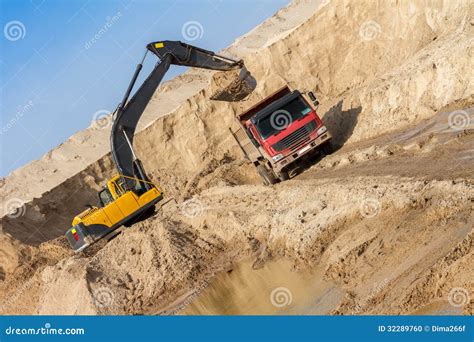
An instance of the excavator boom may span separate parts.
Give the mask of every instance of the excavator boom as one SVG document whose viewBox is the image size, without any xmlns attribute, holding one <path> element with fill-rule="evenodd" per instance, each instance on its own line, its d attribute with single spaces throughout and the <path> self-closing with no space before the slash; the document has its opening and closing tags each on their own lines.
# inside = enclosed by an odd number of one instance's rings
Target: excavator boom
<svg viewBox="0 0 474 342">
<path fill-rule="evenodd" d="M 171 65 L 176 65 L 194 67 L 222 71 L 226 71 L 245 68 L 242 60 L 237 61 L 223 56 L 218 55 L 213 52 L 186 44 L 178 41 L 161 41 L 147 44 L 147 50 L 152 52 L 160 59 L 150 74 L 131 99 L 127 102 L 130 93 L 141 69 L 143 61 L 138 66 L 122 102 L 119 107 L 113 125 L 111 135 L 111 148 L 113 159 L 127 189 L 131 190 L 137 185 L 134 179 L 147 179 L 139 160 L 135 158 L 132 145 L 135 132 L 138 122 L 150 100 Z M 142 184 L 146 186 L 147 182 Z"/>
<path fill-rule="evenodd" d="M 168 56 L 172 59 L 171 64 L 185 66 L 201 68 L 215 70 L 226 71 L 243 68 L 244 64 L 242 60 L 237 61 L 214 53 L 214 52 L 200 48 L 178 41 L 162 41 L 148 44 L 147 49 L 152 52 L 162 60 Z"/>
</svg>

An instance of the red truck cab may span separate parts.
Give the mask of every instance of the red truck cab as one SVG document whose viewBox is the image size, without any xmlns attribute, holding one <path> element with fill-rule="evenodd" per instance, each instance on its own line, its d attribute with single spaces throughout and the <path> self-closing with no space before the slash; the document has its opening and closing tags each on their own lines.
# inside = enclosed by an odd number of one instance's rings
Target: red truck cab
<svg viewBox="0 0 474 342">
<path fill-rule="evenodd" d="M 289 87 L 285 86 L 236 117 L 240 126 L 258 153 L 244 142 L 243 135 L 232 132 L 240 146 L 245 156 L 253 162 L 265 183 L 275 183 L 278 179 L 283 180 L 288 179 L 288 172 L 291 165 L 304 156 L 319 148 L 327 147 L 331 136 L 314 108 L 300 91 L 296 90 L 291 91 Z M 307 93 L 315 105 L 319 104 L 312 93 Z"/>
</svg>

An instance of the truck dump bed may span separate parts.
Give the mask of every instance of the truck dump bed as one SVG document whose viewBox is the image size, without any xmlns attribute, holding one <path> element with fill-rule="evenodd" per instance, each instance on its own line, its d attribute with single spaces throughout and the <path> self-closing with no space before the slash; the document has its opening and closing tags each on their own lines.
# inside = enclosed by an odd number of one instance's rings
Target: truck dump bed
<svg viewBox="0 0 474 342">
<path fill-rule="evenodd" d="M 238 129 L 234 131 L 230 128 L 229 129 L 231 133 L 237 142 L 242 151 L 244 155 L 248 160 L 253 161 L 257 160 L 261 155 L 260 151 L 257 149 L 248 136 L 243 127 L 239 127 Z"/>
<path fill-rule="evenodd" d="M 237 117 L 242 124 L 259 111 L 263 109 L 278 99 L 290 93 L 291 91 L 288 86 L 284 86 L 272 94 L 267 97 L 248 109 L 237 116 Z"/>
</svg>

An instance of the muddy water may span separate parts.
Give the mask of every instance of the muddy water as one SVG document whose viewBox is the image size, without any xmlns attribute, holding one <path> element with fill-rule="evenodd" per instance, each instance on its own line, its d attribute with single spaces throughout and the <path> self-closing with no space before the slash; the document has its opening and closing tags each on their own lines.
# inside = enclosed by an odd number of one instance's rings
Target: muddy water
<svg viewBox="0 0 474 342">
<path fill-rule="evenodd" d="M 217 274 L 207 288 L 202 291 L 180 314 L 189 315 L 258 315 L 263 314 L 276 315 L 280 314 L 297 315 L 309 314 L 308 315 L 326 314 L 337 305 L 342 298 L 343 292 L 333 284 L 322 279 L 323 270 L 317 268 L 304 272 L 296 272 L 291 270 L 291 263 L 285 260 L 266 262 L 263 268 L 256 270 L 252 269 L 252 262 L 241 263 L 230 271 Z"/>
</svg>

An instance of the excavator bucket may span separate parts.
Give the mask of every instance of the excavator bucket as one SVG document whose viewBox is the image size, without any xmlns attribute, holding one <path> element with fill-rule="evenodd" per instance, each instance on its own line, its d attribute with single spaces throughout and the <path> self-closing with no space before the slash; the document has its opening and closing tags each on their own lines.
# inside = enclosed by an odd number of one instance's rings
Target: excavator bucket
<svg viewBox="0 0 474 342">
<path fill-rule="evenodd" d="M 214 74 L 211 86 L 212 90 L 211 100 L 228 101 L 232 102 L 242 100 L 252 92 L 256 86 L 256 81 L 245 67 L 243 60 L 236 60 L 217 54 L 213 52 L 178 41 L 160 41 L 147 44 L 147 49 L 159 57 L 163 63 L 168 59 L 170 64 L 185 66 L 196 67 L 220 71 Z"/>
<path fill-rule="evenodd" d="M 255 79 L 245 67 L 243 67 L 239 70 L 235 70 L 218 72 L 213 75 L 211 86 L 211 100 L 233 102 L 240 101 L 249 95 L 255 88 L 257 83 Z"/>
</svg>

